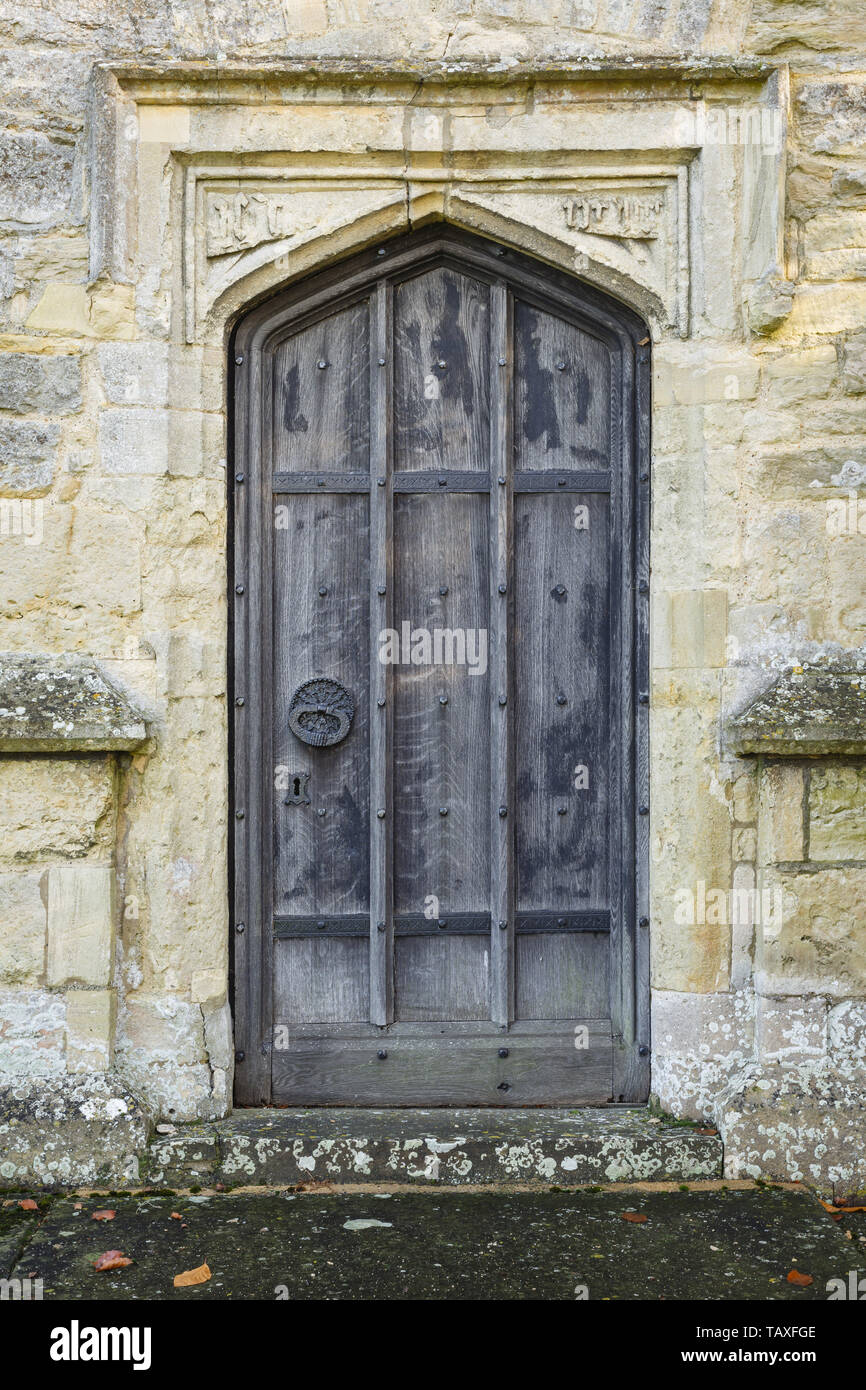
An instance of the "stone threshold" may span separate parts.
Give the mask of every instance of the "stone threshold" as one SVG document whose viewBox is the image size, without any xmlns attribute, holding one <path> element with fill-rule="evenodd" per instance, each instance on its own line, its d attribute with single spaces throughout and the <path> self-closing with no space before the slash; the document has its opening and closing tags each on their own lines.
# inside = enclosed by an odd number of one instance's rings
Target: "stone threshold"
<svg viewBox="0 0 866 1390">
<path fill-rule="evenodd" d="M 718 1133 L 656 1116 L 645 1106 L 572 1110 L 508 1109 L 240 1109 L 221 1122 L 172 1126 L 170 1132 L 158 1132 L 150 1142 L 143 1176 L 149 1185 L 179 1188 L 201 1185 L 284 1187 L 313 1182 L 344 1184 L 440 1183 L 447 1186 L 531 1183 L 548 1186 L 720 1179 L 723 1175 L 723 1145 Z"/>
</svg>

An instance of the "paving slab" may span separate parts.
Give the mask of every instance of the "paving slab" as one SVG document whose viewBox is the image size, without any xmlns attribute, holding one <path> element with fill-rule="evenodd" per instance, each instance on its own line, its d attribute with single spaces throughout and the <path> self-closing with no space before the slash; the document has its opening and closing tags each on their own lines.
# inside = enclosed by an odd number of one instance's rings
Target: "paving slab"
<svg viewBox="0 0 866 1390">
<path fill-rule="evenodd" d="M 340 1182 L 437 1182 L 448 1185 L 527 1182 L 568 1186 L 590 1183 L 676 1180 L 689 1181 L 723 1176 L 723 1147 L 716 1131 L 662 1119 L 644 1107 L 627 1109 L 535 1110 L 375 1110 L 343 1108 L 299 1110 L 253 1109 L 235 1111 L 229 1119 L 211 1125 L 177 1126 L 173 1134 L 161 1134 L 150 1144 L 148 1181 L 171 1186 L 219 1180 L 226 1185 L 289 1186 L 312 1178 Z"/>
<path fill-rule="evenodd" d="M 14 1266 L 16 1277 L 44 1280 L 44 1300 L 494 1300 L 827 1300 L 827 1283 L 866 1263 L 865 1225 L 853 1215 L 836 1224 L 809 1193 L 785 1189 L 725 1190 L 707 1191 L 611 1189 L 564 1192 L 417 1190 L 388 1193 L 359 1189 L 329 1193 L 123 1194 L 109 1200 L 103 1197 L 55 1198 Z M 95 1272 L 92 1261 L 106 1249 L 119 1249 L 135 1263 L 116 1272 Z M 205 1264 L 212 1271 L 209 1281 L 191 1288 L 174 1288 L 173 1276 Z M 793 1268 L 813 1281 L 800 1288 L 787 1280 Z M 94 1209 L 115 1209 L 112 1221 L 94 1221 Z M 646 1218 L 637 1222 L 625 1219 L 626 1213 Z M 844 1232 L 860 1221 L 849 1241 Z"/>
</svg>

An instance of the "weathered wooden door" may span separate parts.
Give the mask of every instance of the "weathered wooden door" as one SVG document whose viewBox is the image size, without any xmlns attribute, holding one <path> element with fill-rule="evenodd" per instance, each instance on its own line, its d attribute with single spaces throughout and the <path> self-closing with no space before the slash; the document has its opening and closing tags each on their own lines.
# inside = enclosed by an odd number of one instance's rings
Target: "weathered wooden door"
<svg viewBox="0 0 866 1390">
<path fill-rule="evenodd" d="M 647 340 L 634 315 L 561 273 L 493 244 L 442 227 L 387 243 L 293 287 L 248 315 L 234 336 L 234 688 L 234 950 L 238 1099 L 241 1103 L 399 1105 L 557 1105 L 645 1099 L 649 1085 L 644 877 L 646 842 Z"/>
</svg>

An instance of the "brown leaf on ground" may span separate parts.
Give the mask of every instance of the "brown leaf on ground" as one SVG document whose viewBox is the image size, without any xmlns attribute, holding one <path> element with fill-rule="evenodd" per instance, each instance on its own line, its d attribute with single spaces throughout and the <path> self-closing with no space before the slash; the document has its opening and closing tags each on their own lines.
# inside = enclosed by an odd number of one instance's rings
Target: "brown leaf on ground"
<svg viewBox="0 0 866 1390">
<path fill-rule="evenodd" d="M 73 1210 L 80 1211 L 83 1207 L 83 1202 L 77 1202 L 73 1204 Z"/>
<path fill-rule="evenodd" d="M 101 1209 L 93 1212 L 92 1215 L 92 1219 L 99 1221 L 109 1221 L 114 1219 L 116 1215 L 115 1210 L 109 1209 Z"/>
<path fill-rule="evenodd" d="M 708 1136 L 716 1136 L 718 1133 L 718 1129 L 711 1127 L 701 1127 L 696 1129 L 697 1134 Z"/>
<path fill-rule="evenodd" d="M 643 1214 L 628 1211 L 621 1213 L 622 1219 L 623 1219 L 634 1224 L 642 1224 L 646 1222 L 648 1218 Z"/>
<path fill-rule="evenodd" d="M 174 1276 L 173 1282 L 175 1287 L 185 1287 L 203 1284 L 211 1279 L 211 1272 L 207 1264 L 205 1263 L 194 1269 L 186 1271 Z"/>
<path fill-rule="evenodd" d="M 813 1284 L 813 1277 L 795 1269 L 791 1269 L 787 1275 L 787 1282 L 799 1287 L 803 1287 Z"/>
<path fill-rule="evenodd" d="M 860 1212 L 866 1212 L 866 1206 L 860 1205 L 849 1205 L 843 1201 L 841 1201 L 836 1205 L 839 1211 L 846 1214 Z"/>
<path fill-rule="evenodd" d="M 118 1250 L 112 1250 L 101 1253 L 93 1263 L 94 1269 L 101 1272 L 118 1269 L 132 1265 L 134 1261 Z"/>
<path fill-rule="evenodd" d="M 182 1215 L 174 1210 L 170 1215 L 170 1219 L 182 1220 Z"/>
<path fill-rule="evenodd" d="M 38 1210 L 38 1205 L 36 1201 L 30 1198 L 19 1200 L 18 1204 L 21 1209 L 31 1211 Z"/>
</svg>

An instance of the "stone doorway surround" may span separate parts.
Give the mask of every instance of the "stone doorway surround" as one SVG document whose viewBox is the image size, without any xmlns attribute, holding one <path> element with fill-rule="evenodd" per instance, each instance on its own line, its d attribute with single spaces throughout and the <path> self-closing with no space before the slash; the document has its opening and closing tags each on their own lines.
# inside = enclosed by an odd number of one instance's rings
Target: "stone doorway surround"
<svg viewBox="0 0 866 1390">
<path fill-rule="evenodd" d="M 84 486 L 119 515 L 143 522 L 146 601 L 128 651 L 96 654 L 147 713 L 149 742 L 119 752 L 112 804 L 113 843 L 102 846 L 114 881 L 117 940 L 103 1050 L 89 1100 L 70 1064 L 69 1025 L 58 1013 L 41 1045 L 40 1081 L 20 1067 L 12 1089 L 21 1144 L 2 1181 L 135 1181 L 140 1137 L 150 1121 L 219 1121 L 231 1106 L 229 851 L 226 818 L 230 707 L 226 700 L 228 621 L 225 566 L 227 501 L 226 354 L 238 315 L 295 278 L 364 246 L 387 256 L 388 237 L 442 217 L 577 274 L 633 306 L 650 324 L 654 365 L 650 825 L 652 852 L 649 919 L 654 999 L 653 1085 L 666 1109 L 720 1124 L 729 1174 L 803 1177 L 826 1187 L 863 1181 L 851 1140 L 862 1130 L 863 1087 L 826 1054 L 828 1028 L 842 1058 L 856 1053 L 864 1027 L 862 988 L 817 977 L 793 984 L 754 924 L 686 927 L 675 922 L 676 892 L 701 881 L 729 885 L 788 858 L 771 846 L 771 828 L 809 797 L 802 768 L 793 776 L 722 739 L 724 716 L 769 684 L 767 672 L 744 644 L 732 659 L 728 619 L 735 584 L 731 417 L 741 418 L 758 393 L 760 335 L 787 323 L 800 332 L 783 240 L 789 74 L 784 66 L 702 59 L 686 64 L 649 59 L 626 63 L 377 65 L 346 61 L 96 66 L 92 80 L 89 286 L 48 285 L 27 327 L 83 339 L 98 367 L 100 390 L 89 417 L 96 465 Z M 80 1117 L 99 1091 L 105 1153 L 80 1134 L 45 1157 L 37 1138 L 44 1115 Z M 758 1111 L 792 1080 L 800 1098 L 781 1137 Z M 39 1033 L 39 1007 L 56 996 L 44 980 L 20 1034 Z M 812 1083 L 811 1025 L 823 1048 L 823 1092 Z M 833 746 L 848 759 L 866 750 L 862 734 Z M 55 1109 L 26 1107 L 41 1085 Z M 112 1148 L 111 1123 L 128 1126 Z"/>
</svg>

